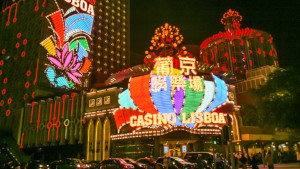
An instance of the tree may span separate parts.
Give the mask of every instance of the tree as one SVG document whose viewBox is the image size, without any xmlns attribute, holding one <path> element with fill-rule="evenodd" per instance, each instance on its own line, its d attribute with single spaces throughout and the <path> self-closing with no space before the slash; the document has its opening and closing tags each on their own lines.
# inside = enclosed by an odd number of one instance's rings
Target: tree
<svg viewBox="0 0 300 169">
<path fill-rule="evenodd" d="M 300 82 L 300 70 L 295 68 L 289 68 L 286 70 L 277 70 L 269 75 L 266 84 L 257 89 L 251 91 L 252 94 L 257 101 L 256 107 L 257 113 L 257 120 L 258 124 L 266 126 L 273 128 L 278 128 L 283 129 L 287 128 L 294 129 L 300 129 L 299 102 L 300 104 L 300 90 L 299 86 Z"/>
</svg>

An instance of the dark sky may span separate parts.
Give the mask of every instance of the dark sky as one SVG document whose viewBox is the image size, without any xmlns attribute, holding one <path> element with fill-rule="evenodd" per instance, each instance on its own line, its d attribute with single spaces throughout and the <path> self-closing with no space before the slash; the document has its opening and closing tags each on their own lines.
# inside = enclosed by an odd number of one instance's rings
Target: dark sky
<svg viewBox="0 0 300 169">
<path fill-rule="evenodd" d="M 199 45 L 207 38 L 220 31 L 224 31 L 224 27 L 220 21 L 224 13 L 229 9 L 238 11 L 243 18 L 241 25 L 242 29 L 246 27 L 262 30 L 271 34 L 274 38 L 273 42 L 277 50 L 280 67 L 286 68 L 290 66 L 297 66 L 300 62 L 300 14 L 300 0 L 262 0 L 258 1 L 254 0 L 242 0 L 238 1 L 218 0 L 131 0 L 130 10 L 131 58 L 131 65 L 135 65 L 143 63 L 144 51 L 148 49 L 150 45 L 150 41 L 156 28 L 168 23 L 179 28 L 184 38 L 182 45 L 193 44 Z"/>
</svg>

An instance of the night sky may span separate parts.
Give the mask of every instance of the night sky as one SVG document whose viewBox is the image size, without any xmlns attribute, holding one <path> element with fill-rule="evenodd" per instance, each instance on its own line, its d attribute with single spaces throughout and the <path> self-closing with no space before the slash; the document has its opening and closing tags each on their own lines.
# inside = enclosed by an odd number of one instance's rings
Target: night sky
<svg viewBox="0 0 300 169">
<path fill-rule="evenodd" d="M 168 23 L 179 28 L 180 32 L 184 38 L 182 45 L 192 44 L 199 45 L 207 38 L 220 31 L 224 31 L 224 27 L 220 22 L 222 15 L 230 9 L 238 11 L 243 18 L 241 24 L 241 28 L 250 28 L 262 30 L 272 35 L 274 44 L 278 54 L 279 62 L 280 67 L 285 68 L 293 66 L 298 66 L 300 62 L 300 32 L 299 28 L 300 24 L 300 0 L 290 0 L 280 1 L 272 0 L 251 1 L 242 0 L 238 1 L 218 0 L 131 0 L 130 11 L 131 65 L 143 64 L 144 51 L 149 49 L 151 39 L 156 28 Z"/>
</svg>

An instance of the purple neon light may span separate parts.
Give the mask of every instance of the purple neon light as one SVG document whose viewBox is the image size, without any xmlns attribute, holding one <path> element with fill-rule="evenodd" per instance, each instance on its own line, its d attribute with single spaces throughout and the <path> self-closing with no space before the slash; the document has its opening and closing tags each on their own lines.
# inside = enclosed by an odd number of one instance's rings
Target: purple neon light
<svg viewBox="0 0 300 169">
<path fill-rule="evenodd" d="M 176 114 L 176 115 L 180 115 L 181 110 L 183 106 L 184 98 L 184 91 L 180 86 L 180 90 L 175 89 L 174 100 L 174 107 Z"/>
</svg>

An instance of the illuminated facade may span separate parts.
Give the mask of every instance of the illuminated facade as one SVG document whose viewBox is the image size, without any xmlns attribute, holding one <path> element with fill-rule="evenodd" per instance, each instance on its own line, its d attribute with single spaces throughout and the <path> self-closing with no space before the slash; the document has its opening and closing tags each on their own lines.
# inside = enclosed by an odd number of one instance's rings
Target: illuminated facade
<svg viewBox="0 0 300 169">
<path fill-rule="evenodd" d="M 157 29 L 156 33 L 151 42 L 150 52 L 146 51 L 145 63 L 148 68 L 141 66 L 130 68 L 112 75 L 106 82 L 107 85 L 116 84 L 123 86 L 128 82 L 126 89 L 118 88 L 109 88 L 105 90 L 95 91 L 87 93 L 85 112 L 85 121 L 87 125 L 87 160 L 101 160 L 109 156 L 138 158 L 144 156 L 160 156 L 167 154 L 174 156 L 183 156 L 186 151 L 212 151 L 212 146 L 209 142 L 213 136 L 221 135 L 223 125 L 228 125 L 228 119 L 232 119 L 233 140 L 239 140 L 239 131 L 235 114 L 235 92 L 234 86 L 228 85 L 219 77 L 213 74 L 204 74 L 198 72 L 196 60 L 192 55 L 183 48 L 177 48 L 183 38 L 179 33 L 179 29 L 166 23 L 165 25 Z"/>
<path fill-rule="evenodd" d="M 204 40 L 200 46 L 200 59 L 199 61 L 206 64 L 215 65 L 219 67 L 224 71 L 228 71 L 234 74 L 235 80 L 241 80 L 246 78 L 246 73 L 250 70 L 254 69 L 268 65 L 278 67 L 277 53 L 273 43 L 273 37 L 269 34 L 263 31 L 250 28 L 240 28 L 240 22 L 242 21 L 242 17 L 237 11 L 228 10 L 223 16 L 221 23 L 225 25 L 225 32 L 220 32 Z"/>
<path fill-rule="evenodd" d="M 96 2 L 95 9 L 95 23 L 92 34 L 93 40 L 93 50 L 92 52 L 94 57 L 92 67 L 92 87 L 98 87 L 105 83 L 104 82 L 110 75 L 129 67 L 129 51 L 130 47 L 129 44 L 130 40 L 129 33 L 129 0 L 102 0 Z"/>
</svg>

